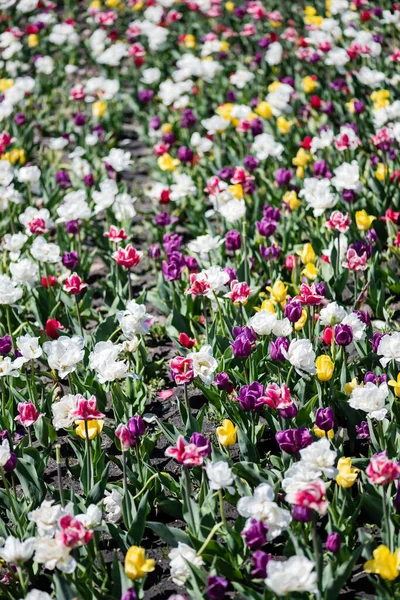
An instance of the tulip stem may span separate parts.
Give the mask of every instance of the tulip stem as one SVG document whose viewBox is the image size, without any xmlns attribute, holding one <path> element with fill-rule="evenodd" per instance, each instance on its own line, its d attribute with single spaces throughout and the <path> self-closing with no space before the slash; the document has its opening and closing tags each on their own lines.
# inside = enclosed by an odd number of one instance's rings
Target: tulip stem
<svg viewBox="0 0 400 600">
<path fill-rule="evenodd" d="M 185 480 L 184 488 L 185 492 L 186 501 L 187 509 L 189 514 L 189 518 L 190 524 L 194 530 L 196 529 L 194 516 L 191 503 L 191 484 L 189 470 L 187 467 L 183 467 L 183 472 Z"/>
<path fill-rule="evenodd" d="M 201 547 L 197 553 L 198 556 L 202 556 L 201 555 L 207 547 L 209 543 L 215 534 L 224 524 L 221 522 L 214 525 L 209 534 Z"/>
<path fill-rule="evenodd" d="M 140 481 L 141 482 L 143 481 L 143 477 L 141 465 L 141 457 L 140 452 L 139 445 L 138 443 L 135 447 L 135 449 L 137 461 L 138 472 Z"/>
<path fill-rule="evenodd" d="M 389 486 L 382 486 L 382 501 L 383 517 L 385 528 L 386 545 L 390 550 L 391 553 L 393 553 L 393 548 L 392 539 L 390 533 L 390 516 L 389 516 L 387 499 L 388 495 Z"/>
<path fill-rule="evenodd" d="M 24 596 L 26 596 L 27 592 L 27 588 L 25 580 L 23 574 L 22 569 L 18 564 L 17 567 L 17 571 L 19 580 L 21 585 L 22 591 Z"/>
<path fill-rule="evenodd" d="M 317 580 L 317 584 L 319 592 L 318 596 L 321 596 L 322 573 L 321 566 L 321 551 L 319 538 L 317 530 L 317 516 L 315 513 L 312 523 L 312 538 L 314 557 L 316 568 Z"/>
<path fill-rule="evenodd" d="M 126 497 L 127 493 L 127 481 L 126 462 L 126 452 L 124 449 L 122 452 L 122 457 L 123 477 L 123 483 L 124 497 Z"/>
<path fill-rule="evenodd" d="M 244 219 L 243 224 L 242 232 L 243 244 L 244 266 L 244 282 L 249 283 L 248 263 L 247 250 L 247 223 Z"/>
<path fill-rule="evenodd" d="M 204 313 L 203 318 L 204 316 L 204 322 L 206 337 L 206 342 L 208 345 L 209 341 L 209 333 L 208 329 L 207 312 L 206 298 L 207 297 L 203 296 L 203 307 Z"/>
<path fill-rule="evenodd" d="M 4 486 L 9 502 L 11 510 L 18 525 L 22 536 L 22 532 L 19 517 L 10 490 L 6 476 L 2 467 L 0 467 L 0 473 Z"/>
<path fill-rule="evenodd" d="M 61 506 L 64 507 L 64 497 L 62 483 L 61 462 L 61 448 L 60 444 L 55 445 L 56 454 L 57 474 L 59 490 L 60 502 Z"/>
<path fill-rule="evenodd" d="M 223 502 L 223 498 L 222 489 L 219 489 L 218 492 L 219 502 L 220 514 L 222 523 L 225 529 L 226 531 L 228 526 L 226 520 Z"/>
<path fill-rule="evenodd" d="M 88 428 L 88 424 L 87 420 L 84 420 L 85 435 L 86 455 L 87 473 L 88 489 L 90 489 L 91 485 L 91 465 L 90 446 L 89 433 Z"/>
<path fill-rule="evenodd" d="M 188 393 L 187 383 L 185 381 L 183 390 L 184 392 L 184 398 L 185 406 L 187 414 L 187 418 L 188 418 L 191 411 L 190 406 L 189 400 Z"/>
<path fill-rule="evenodd" d="M 27 427 L 28 437 L 28 441 L 29 447 L 32 447 L 32 439 L 31 430 L 31 426 L 29 426 Z"/>
<path fill-rule="evenodd" d="M 80 332 L 82 337 L 84 337 L 84 333 L 82 325 L 81 314 L 80 316 L 79 306 L 78 295 L 76 294 L 74 295 L 75 299 L 76 309 L 77 316 Z"/>
</svg>

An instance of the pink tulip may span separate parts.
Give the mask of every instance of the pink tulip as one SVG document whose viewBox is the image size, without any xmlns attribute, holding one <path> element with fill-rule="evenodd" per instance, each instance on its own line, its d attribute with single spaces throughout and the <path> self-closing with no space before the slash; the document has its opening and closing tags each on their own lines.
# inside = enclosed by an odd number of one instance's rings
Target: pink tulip
<svg viewBox="0 0 400 600">
<path fill-rule="evenodd" d="M 197 446 L 193 443 L 189 443 L 182 437 L 184 436 L 179 436 L 176 443 L 176 447 L 170 447 L 165 451 L 165 455 L 173 458 L 183 465 L 188 467 L 199 466 L 203 464 L 203 448 Z"/>
<path fill-rule="evenodd" d="M 114 243 L 118 243 L 127 239 L 127 235 L 124 229 L 119 229 L 111 224 L 109 231 L 104 233 L 104 237 L 108 237 L 110 241 Z"/>
<path fill-rule="evenodd" d="M 87 287 L 86 283 L 82 282 L 81 278 L 76 274 L 78 273 L 74 273 L 66 278 L 64 288 L 69 294 L 74 295 L 78 294 Z"/>
<path fill-rule="evenodd" d="M 377 485 L 386 485 L 399 478 L 400 476 L 400 464 L 387 457 L 386 451 L 383 451 L 372 456 L 369 464 L 366 470 L 366 474 L 370 482 L 371 483 Z"/>
<path fill-rule="evenodd" d="M 18 404 L 19 415 L 15 416 L 15 420 L 20 422 L 24 427 L 29 427 L 33 425 L 41 416 L 32 402 L 24 402 Z"/>
<path fill-rule="evenodd" d="M 133 248 L 133 246 L 129 244 L 124 248 L 121 247 L 117 249 L 118 250 L 111 255 L 117 263 L 121 266 L 127 269 L 130 269 L 139 264 L 142 254 L 142 253 Z"/>
<path fill-rule="evenodd" d="M 65 546 L 69 548 L 74 548 L 85 545 L 93 538 L 93 531 L 88 531 L 81 522 L 71 515 L 65 515 L 60 518 L 59 522 L 60 530 L 56 536 L 61 542 Z"/>
<path fill-rule="evenodd" d="M 97 401 L 95 396 L 91 396 L 88 400 L 81 395 L 79 393 L 76 397 L 75 407 L 70 414 L 71 418 L 78 420 L 85 420 L 87 421 L 97 419 L 103 419 L 105 415 L 97 410 Z"/>
</svg>

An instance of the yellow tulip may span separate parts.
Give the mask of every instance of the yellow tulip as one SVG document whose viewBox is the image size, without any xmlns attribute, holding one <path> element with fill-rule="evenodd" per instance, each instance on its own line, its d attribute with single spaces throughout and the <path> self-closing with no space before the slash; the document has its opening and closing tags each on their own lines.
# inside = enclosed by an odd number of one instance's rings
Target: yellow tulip
<svg viewBox="0 0 400 600">
<path fill-rule="evenodd" d="M 29 48 L 33 48 L 39 45 L 39 37 L 35 34 L 30 34 L 28 37 L 28 44 Z"/>
<path fill-rule="evenodd" d="M 396 549 L 393 554 L 390 551 L 385 545 L 379 545 L 373 552 L 373 559 L 368 561 L 364 565 L 364 570 L 368 573 L 374 573 L 386 580 L 393 581 L 399 576 L 400 557 L 399 553 L 400 549 Z"/>
<path fill-rule="evenodd" d="M 377 111 L 383 108 L 384 108 L 390 104 L 389 97 L 390 99 L 390 92 L 387 90 L 381 89 L 383 90 L 377 90 L 373 92 L 370 96 L 370 97 L 374 104 L 374 111 Z"/>
<path fill-rule="evenodd" d="M 168 123 L 165 123 L 161 125 L 161 131 L 163 134 L 167 134 L 171 132 L 172 130 L 172 124 Z"/>
<path fill-rule="evenodd" d="M 292 160 L 292 164 L 295 166 L 299 167 L 303 167 L 307 165 L 312 159 L 311 155 L 304 148 L 300 148 L 297 153 L 295 157 Z"/>
<path fill-rule="evenodd" d="M 93 439 L 102 432 L 104 421 L 95 419 L 96 420 L 91 420 L 87 421 L 88 431 L 88 435 L 89 441 Z M 81 420 L 82 421 L 77 421 L 78 425 L 75 431 L 77 435 L 83 439 L 86 439 L 85 421 Z"/>
<path fill-rule="evenodd" d="M 333 439 L 334 437 L 334 431 L 335 430 L 331 429 L 327 432 L 326 431 L 319 428 L 315 425 L 314 424 L 313 430 L 316 436 L 320 438 L 327 437 L 330 439 Z"/>
<path fill-rule="evenodd" d="M 303 179 L 304 177 L 304 167 L 300 166 L 296 168 L 296 175 L 299 179 Z"/>
<path fill-rule="evenodd" d="M 351 466 L 352 464 L 351 458 L 347 457 L 343 457 L 339 459 L 337 464 L 337 468 L 339 472 L 336 478 L 336 483 L 341 487 L 346 488 L 350 488 L 355 482 L 360 471 L 360 470 Z"/>
<path fill-rule="evenodd" d="M 289 206 L 290 210 L 294 211 L 299 206 L 301 205 L 301 202 L 297 196 L 296 192 L 294 191 L 290 191 L 285 193 L 283 197 L 283 201 Z"/>
<path fill-rule="evenodd" d="M 317 86 L 317 81 L 316 81 L 310 76 L 306 76 L 302 81 L 302 86 L 304 91 L 308 94 L 313 92 Z"/>
<path fill-rule="evenodd" d="M 376 220 L 376 216 L 368 215 L 366 211 L 364 210 L 360 210 L 355 213 L 356 224 L 358 229 L 361 231 L 365 231 L 369 230 L 374 220 Z"/>
<path fill-rule="evenodd" d="M 281 280 L 276 280 L 273 286 L 273 287 L 268 286 L 266 289 L 270 292 L 272 298 L 274 302 L 280 303 L 284 302 L 286 300 L 288 288 L 284 284 Z"/>
<path fill-rule="evenodd" d="M 382 163 L 379 163 L 376 170 L 375 175 L 376 179 L 378 179 L 378 181 L 384 181 L 388 172 L 388 166 Z"/>
<path fill-rule="evenodd" d="M 168 153 L 164 153 L 163 155 L 159 157 L 157 163 L 160 170 L 165 171 L 174 171 L 175 169 L 180 163 L 179 159 L 175 159 Z"/>
<path fill-rule="evenodd" d="M 321 355 L 316 358 L 316 363 L 317 376 L 320 381 L 328 381 L 332 378 L 334 370 L 334 363 L 328 355 Z"/>
<path fill-rule="evenodd" d="M 318 274 L 318 270 L 313 263 L 308 263 L 305 268 L 302 272 L 302 275 L 306 276 L 309 280 L 315 280 Z"/>
<path fill-rule="evenodd" d="M 234 104 L 230 103 L 224 103 L 226 104 L 219 105 L 215 112 L 217 114 L 225 119 L 229 119 L 231 118 L 231 114 L 234 107 Z"/>
<path fill-rule="evenodd" d="M 400 398 L 400 373 L 398 373 L 397 378 L 397 380 L 389 380 L 387 384 L 395 389 L 393 390 L 395 395 Z"/>
<path fill-rule="evenodd" d="M 195 36 L 191 34 L 187 34 L 184 38 L 184 44 L 187 48 L 192 49 L 194 49 L 196 46 L 196 40 Z"/>
<path fill-rule="evenodd" d="M 344 390 L 346 394 L 346 395 L 350 396 L 355 388 L 359 385 L 358 384 L 357 378 L 353 378 L 351 382 L 346 383 L 344 386 Z"/>
<path fill-rule="evenodd" d="M 103 117 L 107 109 L 107 105 L 105 102 L 101 101 L 96 101 L 92 106 L 92 113 L 95 118 L 100 119 Z"/>
<path fill-rule="evenodd" d="M 232 185 L 228 186 L 228 188 L 229 192 L 233 195 L 236 200 L 239 200 L 243 198 L 243 189 L 241 184 L 234 184 L 236 185 Z"/>
<path fill-rule="evenodd" d="M 275 313 L 275 308 L 274 303 L 270 300 L 268 299 L 263 301 L 260 308 L 256 307 L 255 306 L 255 311 L 257 311 L 257 312 L 265 310 L 271 313 Z"/>
<path fill-rule="evenodd" d="M 225 40 L 223 40 L 222 42 L 221 40 L 220 52 L 224 52 L 224 53 L 228 51 L 229 47 L 229 42 Z"/>
<path fill-rule="evenodd" d="M 300 331 L 304 326 L 307 321 L 308 317 L 307 310 L 308 309 L 304 308 L 302 310 L 302 315 L 298 321 L 296 323 L 295 321 L 294 327 L 296 331 Z"/>
<path fill-rule="evenodd" d="M 279 131 L 282 135 L 286 135 L 290 132 L 291 128 L 294 123 L 294 121 L 290 121 L 285 118 L 285 117 L 281 116 L 277 119 L 276 123 Z"/>
<path fill-rule="evenodd" d="M 235 6 L 234 2 L 230 1 L 229 1 L 225 3 L 225 9 L 229 12 L 233 12 Z"/>
<path fill-rule="evenodd" d="M 131 546 L 128 551 L 125 558 L 125 572 L 128 578 L 132 580 L 140 579 L 150 572 L 153 572 L 155 568 L 155 561 L 152 559 L 146 559 L 145 554 L 145 549 L 137 546 Z"/>
<path fill-rule="evenodd" d="M 0 79 L 0 91 L 1 93 L 12 87 L 14 84 L 14 80 L 12 79 Z"/>
<path fill-rule="evenodd" d="M 271 106 L 268 102 L 264 101 L 262 101 L 258 103 L 259 104 L 255 107 L 254 111 L 256 114 L 265 119 L 270 119 L 273 115 Z"/>
<path fill-rule="evenodd" d="M 217 437 L 220 444 L 225 447 L 231 446 L 235 444 L 237 440 L 237 427 L 228 419 L 224 419 L 221 425 L 216 430 Z"/>
<path fill-rule="evenodd" d="M 309 263 L 313 263 L 315 262 L 316 256 L 312 246 L 310 243 L 305 243 L 307 244 L 304 244 L 303 248 L 298 254 L 300 257 L 303 264 L 306 265 Z"/>
</svg>

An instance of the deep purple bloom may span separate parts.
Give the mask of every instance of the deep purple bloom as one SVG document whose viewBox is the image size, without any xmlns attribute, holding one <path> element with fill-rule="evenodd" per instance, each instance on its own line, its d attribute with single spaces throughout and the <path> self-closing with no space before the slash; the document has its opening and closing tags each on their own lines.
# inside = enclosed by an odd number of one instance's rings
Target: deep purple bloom
<svg viewBox="0 0 400 600">
<path fill-rule="evenodd" d="M 375 230 L 376 229 L 371 228 L 366 232 L 365 237 L 366 242 L 371 245 L 376 243 L 378 239 L 378 236 Z"/>
<path fill-rule="evenodd" d="M 337 532 L 333 532 L 328 535 L 325 545 L 326 550 L 336 554 L 337 553 L 339 552 L 341 547 L 342 541 L 340 534 Z"/>
<path fill-rule="evenodd" d="M 370 318 L 370 316 L 366 311 L 356 310 L 351 311 L 356 314 L 359 320 L 361 321 L 368 326 L 369 326 L 371 321 Z"/>
<path fill-rule="evenodd" d="M 14 452 L 10 452 L 10 457 L 6 463 L 4 464 L 3 468 L 5 472 L 11 472 L 15 470 L 17 463 L 17 457 L 15 453 Z"/>
<path fill-rule="evenodd" d="M 288 169 L 282 167 L 277 169 L 275 173 L 275 180 L 279 187 L 280 186 L 287 186 L 290 182 L 292 175 L 292 171 Z"/>
<path fill-rule="evenodd" d="M 302 305 L 300 301 L 296 300 L 290 300 L 285 306 L 284 311 L 284 315 L 290 322 L 295 323 L 301 318 L 302 314 Z"/>
<path fill-rule="evenodd" d="M 319 160 L 314 163 L 313 170 L 314 177 L 330 178 L 332 175 L 329 170 L 329 168 L 327 164 L 324 160 Z"/>
<path fill-rule="evenodd" d="M 258 579 L 265 579 L 267 576 L 267 566 L 272 557 L 271 554 L 266 553 L 261 550 L 257 550 L 253 553 L 252 560 L 254 569 L 250 572 L 252 576 Z"/>
<path fill-rule="evenodd" d="M 198 272 L 199 268 L 197 259 L 196 258 L 191 256 L 187 256 L 186 258 L 185 256 L 185 264 L 188 269 L 190 273 L 197 272 Z"/>
<path fill-rule="evenodd" d="M 261 221 L 257 221 L 256 224 L 259 233 L 264 237 L 268 237 L 274 234 L 276 230 L 277 226 L 277 224 L 275 221 L 271 221 L 265 218 L 264 217 Z"/>
<path fill-rule="evenodd" d="M 141 436 L 144 435 L 146 428 L 146 424 L 142 417 L 138 416 L 134 416 L 128 420 L 127 426 L 136 442 L 138 442 Z"/>
<path fill-rule="evenodd" d="M 297 505 L 294 505 L 292 508 L 291 513 L 294 520 L 299 522 L 303 522 L 303 523 L 311 521 L 313 519 L 314 511 L 310 508 Z"/>
<path fill-rule="evenodd" d="M 364 383 L 366 383 L 370 382 L 374 384 L 376 384 L 378 380 L 378 377 L 372 371 L 368 371 L 364 376 Z"/>
<path fill-rule="evenodd" d="M 289 429 L 277 432 L 275 438 L 281 449 L 287 453 L 292 455 L 297 453 L 300 450 L 306 447 L 312 443 L 312 437 L 309 431 L 306 427 L 301 427 L 297 429 Z"/>
<path fill-rule="evenodd" d="M 225 166 L 218 171 L 218 175 L 221 179 L 225 180 L 226 179 L 231 179 L 233 176 L 234 171 L 232 167 L 228 166 Z"/>
<path fill-rule="evenodd" d="M 250 524 L 242 531 L 242 535 L 244 536 L 246 544 L 250 549 L 255 549 L 260 548 L 265 545 L 267 540 L 268 526 L 264 523 L 256 519 L 251 519 Z"/>
<path fill-rule="evenodd" d="M 207 579 L 207 597 L 211 600 L 223 600 L 225 596 L 226 591 L 229 585 L 228 580 L 221 576 L 210 575 Z"/>
<path fill-rule="evenodd" d="M 237 95 L 235 91 L 233 90 L 228 90 L 226 93 L 226 101 L 229 102 L 233 103 L 236 102 L 237 98 Z"/>
<path fill-rule="evenodd" d="M 279 222 L 280 218 L 280 210 L 271 206 L 267 204 L 263 204 L 263 217 L 269 221 L 274 221 Z"/>
<path fill-rule="evenodd" d="M 171 145 L 171 146 L 175 144 L 176 140 L 174 133 L 172 131 L 165 134 L 164 134 L 162 138 L 165 143 Z"/>
<path fill-rule="evenodd" d="M 377 353 L 379 345 L 381 340 L 384 336 L 386 334 L 375 333 L 369 341 L 371 342 L 373 351 L 375 353 Z"/>
<path fill-rule="evenodd" d="M 55 179 L 57 184 L 63 189 L 67 189 L 71 184 L 70 178 L 68 172 L 64 170 L 60 170 L 55 173 Z"/>
<path fill-rule="evenodd" d="M 254 137 L 261 134 L 263 131 L 263 123 L 261 119 L 260 118 L 256 118 L 251 121 L 251 128 L 252 134 Z"/>
<path fill-rule="evenodd" d="M 225 392 L 230 393 L 233 391 L 234 387 L 233 385 L 230 381 L 229 376 L 226 372 L 221 372 L 216 374 L 214 383 L 217 387 L 218 389 L 222 391 L 227 391 Z"/>
<path fill-rule="evenodd" d="M 190 438 L 190 443 L 195 445 L 201 450 L 200 454 L 204 457 L 208 457 L 211 456 L 211 440 L 209 436 L 204 436 L 202 433 L 194 432 Z"/>
<path fill-rule="evenodd" d="M 65 224 L 65 228 L 68 234 L 72 235 L 76 235 L 79 233 L 81 225 L 81 221 L 79 220 L 73 220 L 71 221 L 67 221 Z"/>
<path fill-rule="evenodd" d="M 259 248 L 261 257 L 265 260 L 268 261 L 276 260 L 280 255 L 281 251 L 281 247 L 275 244 L 272 245 L 268 247 L 266 247 L 262 245 L 261 244 Z"/>
<path fill-rule="evenodd" d="M 150 102 L 153 98 L 154 94 L 153 90 L 147 89 L 143 89 L 145 90 L 139 90 L 138 95 L 139 102 L 146 103 Z"/>
<path fill-rule="evenodd" d="M 354 103 L 354 110 L 355 114 L 359 114 L 363 113 L 365 109 L 365 105 L 362 101 L 358 100 L 355 100 Z"/>
<path fill-rule="evenodd" d="M 78 252 L 76 251 L 73 251 L 69 252 L 65 252 L 62 257 L 62 264 L 68 269 L 72 271 L 74 271 L 79 261 Z"/>
<path fill-rule="evenodd" d="M 283 362 L 286 360 L 283 354 L 282 350 L 288 351 L 289 345 L 289 340 L 284 337 L 278 337 L 275 341 L 271 341 L 269 346 L 270 356 L 271 360 L 278 362 Z"/>
<path fill-rule="evenodd" d="M 342 197 L 344 201 L 351 203 L 355 201 L 356 197 L 354 190 L 343 190 L 342 193 Z"/>
<path fill-rule="evenodd" d="M 159 116 L 157 115 L 156 115 L 152 117 L 149 122 L 149 127 L 154 130 L 159 130 L 161 126 L 161 120 Z"/>
<path fill-rule="evenodd" d="M 362 421 L 358 427 L 356 424 L 355 428 L 357 433 L 357 439 L 369 439 L 370 437 L 369 427 L 367 422 L 366 421 Z"/>
<path fill-rule="evenodd" d="M 163 236 L 163 241 L 165 251 L 168 257 L 172 252 L 179 251 L 183 240 L 183 237 L 173 232 L 172 233 L 168 233 Z"/>
<path fill-rule="evenodd" d="M 259 400 L 264 396 L 264 386 L 258 382 L 254 382 L 249 385 L 244 386 L 240 388 L 237 399 L 241 408 L 246 411 L 261 411 L 265 403 Z"/>
<path fill-rule="evenodd" d="M 137 600 L 137 595 L 134 589 L 135 588 L 130 588 L 125 591 L 125 593 L 121 596 L 121 600 Z"/>
<path fill-rule="evenodd" d="M 281 417 L 288 420 L 296 417 L 298 413 L 298 409 L 296 405 L 293 403 L 291 405 L 286 408 L 282 409 L 278 409 L 278 411 Z"/>
<path fill-rule="evenodd" d="M 237 336 L 235 340 L 231 344 L 233 354 L 235 358 L 246 359 L 249 357 L 252 352 L 253 348 L 253 344 L 252 343 L 245 334 L 240 334 L 242 335 Z"/>
<path fill-rule="evenodd" d="M 343 324 L 339 324 L 335 326 L 334 333 L 334 338 L 336 343 L 341 346 L 348 346 L 352 342 L 353 338 L 353 333 L 352 329 L 349 325 Z"/>
<path fill-rule="evenodd" d="M 243 163 L 244 167 L 250 172 L 255 170 L 259 165 L 260 160 L 251 155 L 248 155 L 244 158 Z"/>
<path fill-rule="evenodd" d="M 74 124 L 77 126 L 84 126 L 86 122 L 86 120 L 85 116 L 81 113 L 77 113 L 74 118 Z"/>
<path fill-rule="evenodd" d="M 318 428 L 326 432 L 327 432 L 334 428 L 335 422 L 333 411 L 330 407 L 325 408 L 319 408 L 316 413 L 315 423 Z"/>
<path fill-rule="evenodd" d="M 8 355 L 12 348 L 12 340 L 10 336 L 6 335 L 0 338 L 0 354 L 3 355 Z"/>
<path fill-rule="evenodd" d="M 189 148 L 185 146 L 181 146 L 178 150 L 177 153 L 177 157 L 181 162 L 186 163 L 190 163 L 193 159 L 194 153 L 192 152 L 194 151 Z"/>
<path fill-rule="evenodd" d="M 168 258 L 168 262 L 164 261 L 162 263 L 162 270 L 164 277 L 167 281 L 173 281 L 180 280 L 184 269 L 186 265 L 185 260 L 182 254 L 178 252 L 173 252 Z"/>
<path fill-rule="evenodd" d="M 196 117 L 191 109 L 189 108 L 190 109 L 186 109 L 182 112 L 180 126 L 185 129 L 190 127 L 194 125 L 196 122 Z"/>
<path fill-rule="evenodd" d="M 251 327 L 247 326 L 235 326 L 232 330 L 232 335 L 234 339 L 236 339 L 240 336 L 244 336 L 245 337 L 251 342 L 255 342 L 257 338 L 257 337 L 254 331 Z"/>
<path fill-rule="evenodd" d="M 21 126 L 25 124 L 27 119 L 26 118 L 26 117 L 22 112 L 18 113 L 14 116 L 14 120 L 17 125 L 17 126 Z"/>
<path fill-rule="evenodd" d="M 324 282 L 319 282 L 315 284 L 316 293 L 321 296 L 325 296 L 326 294 L 326 290 Z"/>
<path fill-rule="evenodd" d="M 93 187 L 94 183 L 94 177 L 92 173 L 90 173 L 84 176 L 84 183 L 86 187 Z"/>
<path fill-rule="evenodd" d="M 161 251 L 160 246 L 157 242 L 156 244 L 151 244 L 148 249 L 148 254 L 149 258 L 154 259 L 152 260 L 159 259 L 161 255 Z"/>
<path fill-rule="evenodd" d="M 226 250 L 229 251 L 234 252 L 240 249 L 242 244 L 241 241 L 241 237 L 240 233 L 236 230 L 232 230 L 228 232 L 227 232 L 225 236 L 225 242 Z"/>
</svg>

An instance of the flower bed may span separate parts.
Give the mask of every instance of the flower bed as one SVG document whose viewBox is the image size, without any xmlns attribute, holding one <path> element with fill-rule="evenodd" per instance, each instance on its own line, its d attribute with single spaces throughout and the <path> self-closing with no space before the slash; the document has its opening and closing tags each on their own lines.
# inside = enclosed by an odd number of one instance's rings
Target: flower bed
<svg viewBox="0 0 400 600">
<path fill-rule="evenodd" d="M 1 567 L 0 596 L 12 600 L 135 599 L 311 598 L 391 598 L 399 596 L 400 452 L 400 331 L 399 324 L 400 192 L 399 5 L 385 0 L 378 6 L 368 0 L 282 3 L 266 0 L 233 1 L 115 0 L 55 4 L 47 0 L 0 0 L 0 196 L 2 251 L 0 282 L 0 551 Z"/>
</svg>

